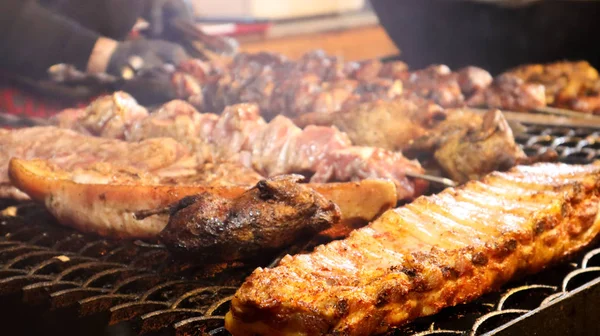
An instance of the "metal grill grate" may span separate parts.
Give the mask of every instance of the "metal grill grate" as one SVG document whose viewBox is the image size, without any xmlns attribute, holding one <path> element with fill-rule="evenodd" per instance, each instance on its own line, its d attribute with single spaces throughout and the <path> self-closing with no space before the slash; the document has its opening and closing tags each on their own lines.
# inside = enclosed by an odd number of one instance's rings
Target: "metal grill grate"
<svg viewBox="0 0 600 336">
<path fill-rule="evenodd" d="M 162 246 L 141 242 L 122 242 L 106 240 L 80 234 L 72 230 L 56 225 L 50 215 L 33 204 L 17 204 L 17 216 L 0 216 L 0 314 L 7 323 L 2 327 L 12 335 L 58 334 L 65 335 L 229 335 L 223 327 L 223 317 L 228 310 L 231 297 L 252 268 L 241 264 L 218 265 L 202 268 L 174 260 Z M 471 303 L 447 309 L 434 316 L 423 318 L 391 332 L 392 335 L 455 335 L 459 334 L 482 335 L 534 309 L 548 304 L 600 276 L 600 249 L 595 249 L 574 257 L 571 262 L 558 265 L 544 272 L 505 286 L 503 291 L 487 295 Z M 551 147 L 559 152 L 561 161 L 572 163 L 585 163 L 600 157 L 600 133 L 597 129 L 554 127 L 526 125 L 526 130 L 517 136 L 517 140 L 528 154 L 536 154 Z M 0 208 L 5 208 L 10 204 L 0 204 Z"/>
</svg>

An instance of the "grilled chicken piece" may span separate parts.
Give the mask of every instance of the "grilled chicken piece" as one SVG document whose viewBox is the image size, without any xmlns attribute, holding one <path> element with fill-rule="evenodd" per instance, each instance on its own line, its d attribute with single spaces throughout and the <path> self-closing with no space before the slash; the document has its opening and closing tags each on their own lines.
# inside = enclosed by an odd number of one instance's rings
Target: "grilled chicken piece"
<svg viewBox="0 0 600 336">
<path fill-rule="evenodd" d="M 512 74 L 502 74 L 494 79 L 491 85 L 487 88 L 476 93 L 466 102 L 468 106 L 475 107 L 481 107 L 496 108 L 517 111 L 529 111 L 546 106 L 546 95 L 544 86 L 540 84 L 526 82 L 522 79 Z"/>
<path fill-rule="evenodd" d="M 303 177 L 284 175 L 258 182 L 258 184 L 234 199 L 229 199 L 207 192 L 194 196 L 186 197 L 171 207 L 169 223 L 160 234 L 161 241 L 173 252 L 178 255 L 191 257 L 196 261 L 212 263 L 224 261 L 251 260 L 269 253 L 277 252 L 299 241 L 306 241 L 317 233 L 329 228 L 340 221 L 340 211 L 337 205 L 307 186 L 296 183 Z"/>
<path fill-rule="evenodd" d="M 426 134 L 433 125 L 446 118 L 446 112 L 438 105 L 428 102 L 421 102 L 411 99 L 400 98 L 392 101 L 378 101 L 360 104 L 354 108 L 334 113 L 307 113 L 293 120 L 300 127 L 311 125 L 334 126 L 348 135 L 353 144 L 360 146 L 369 146 L 398 151 L 404 150 L 415 139 Z"/>
<path fill-rule="evenodd" d="M 234 170 L 227 174 L 211 174 L 219 169 L 212 169 L 204 174 L 198 174 L 194 180 L 189 175 L 177 178 L 167 177 L 158 178 L 151 174 L 135 174 L 130 170 L 108 165 L 94 166 L 69 170 L 61 169 L 46 161 L 35 160 L 31 161 L 12 159 L 10 163 L 9 172 L 11 183 L 36 201 L 45 205 L 49 212 L 53 214 L 61 224 L 73 227 L 84 232 L 90 232 L 105 236 L 123 238 L 155 238 L 168 222 L 168 214 L 161 213 L 143 218 L 136 218 L 135 213 L 165 208 L 187 196 L 195 195 L 207 192 L 222 198 L 231 199 L 238 197 L 259 180 L 248 181 L 248 175 L 242 175 L 241 181 L 235 178 L 237 174 Z M 359 182 L 348 183 L 308 184 L 306 185 L 338 205 L 341 211 L 341 226 L 355 227 L 359 223 L 365 223 L 373 219 L 396 204 L 396 191 L 393 183 L 382 180 L 364 180 Z M 226 180 L 219 180 L 224 176 Z"/>
<path fill-rule="evenodd" d="M 467 113 L 466 117 L 476 119 L 479 127 L 475 128 L 464 128 L 460 131 L 456 132 L 447 131 L 444 135 L 446 139 L 437 149 L 434 154 L 436 161 L 447 174 L 455 181 L 461 183 L 476 179 L 496 170 L 503 171 L 513 167 L 522 160 L 526 159 L 526 155 L 515 141 L 512 131 L 505 118 L 499 110 L 492 110 L 481 116 Z M 457 119 L 451 118 L 447 121 L 451 123 Z"/>
<path fill-rule="evenodd" d="M 599 234 L 600 168 L 598 164 L 582 166 L 558 164 L 539 164 L 532 166 L 519 166 L 506 173 L 492 173 L 481 181 L 473 181 L 460 188 L 450 188 L 437 195 L 422 197 L 409 205 L 389 211 L 368 226 L 353 232 L 348 238 L 317 247 L 313 253 L 284 257 L 277 267 L 270 269 L 257 268 L 239 289 L 232 301 L 225 326 L 233 335 L 370 335 L 380 333 L 419 317 L 434 314 L 443 308 L 470 301 L 499 287 L 516 276 L 539 271 L 588 245 Z"/>
<path fill-rule="evenodd" d="M 598 71 L 591 66 L 588 62 L 582 61 L 572 62 L 563 61 L 546 64 L 536 64 L 524 65 L 508 71 L 507 73 L 512 74 L 520 78 L 529 83 L 535 83 L 544 85 L 546 93 L 546 100 L 548 105 L 557 106 L 566 103 L 579 97 L 591 88 L 593 88 L 599 79 Z"/>
<path fill-rule="evenodd" d="M 467 110 L 448 110 L 447 119 L 441 122 L 428 134 L 415 140 L 411 151 L 416 152 L 432 152 L 436 162 L 450 178 L 459 183 L 479 178 L 495 170 L 506 170 L 525 160 L 527 156 L 515 141 L 511 128 L 502 113 L 498 110 L 491 110 L 482 115 L 482 114 Z"/>
</svg>

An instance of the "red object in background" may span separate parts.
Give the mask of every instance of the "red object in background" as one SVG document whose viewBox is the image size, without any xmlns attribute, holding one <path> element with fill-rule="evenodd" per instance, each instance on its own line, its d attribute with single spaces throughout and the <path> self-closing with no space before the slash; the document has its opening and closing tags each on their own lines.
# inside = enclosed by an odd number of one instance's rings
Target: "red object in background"
<svg viewBox="0 0 600 336">
<path fill-rule="evenodd" d="M 86 107 L 90 101 L 85 101 L 74 103 L 66 103 L 60 100 L 33 94 L 27 92 L 13 87 L 0 87 L 0 112 L 6 113 L 14 115 L 19 115 L 29 117 L 48 118 L 67 108 Z"/>
</svg>

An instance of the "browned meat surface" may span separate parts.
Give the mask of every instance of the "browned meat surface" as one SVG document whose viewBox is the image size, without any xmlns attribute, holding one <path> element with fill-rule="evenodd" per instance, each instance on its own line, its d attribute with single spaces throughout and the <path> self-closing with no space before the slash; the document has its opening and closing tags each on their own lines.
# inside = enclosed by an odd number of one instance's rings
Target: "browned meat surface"
<svg viewBox="0 0 600 336">
<path fill-rule="evenodd" d="M 456 77 L 448 67 L 444 65 L 434 65 L 427 68 L 410 73 L 410 75 L 404 82 L 405 89 L 415 94 L 419 97 L 429 99 L 438 104 L 444 107 L 458 107 L 462 105 L 464 101 L 464 96 L 462 93 Z"/>
<path fill-rule="evenodd" d="M 587 113 L 596 113 L 600 112 L 600 78 L 596 69 L 591 66 L 588 62 L 582 61 L 571 62 L 569 61 L 563 61 L 545 64 L 530 64 L 521 66 L 506 72 L 505 75 L 512 76 L 518 78 L 529 85 L 540 85 L 544 87 L 545 91 L 545 103 L 550 106 L 569 109 Z"/>
<path fill-rule="evenodd" d="M 491 85 L 487 88 L 474 94 L 467 102 L 467 105 L 473 107 L 481 107 L 496 108 L 517 111 L 529 111 L 546 106 L 546 97 L 545 88 L 542 84 L 529 83 L 514 75 L 510 74 L 504 74 L 495 78 Z"/>
<path fill-rule="evenodd" d="M 353 108 L 333 113 L 313 113 L 305 114 L 295 119 L 295 123 L 301 127 L 312 125 L 334 126 L 348 135 L 353 144 L 361 146 L 371 146 L 391 150 L 397 150 L 401 151 L 408 147 L 413 140 L 426 134 L 431 127 L 446 117 L 446 112 L 439 106 L 430 102 L 420 102 L 415 99 L 408 99 L 401 98 L 391 101 L 378 101 L 360 104 Z"/>
<path fill-rule="evenodd" d="M 451 179 L 459 183 L 477 179 L 493 171 L 503 171 L 513 167 L 521 160 L 525 159 L 526 155 L 515 141 L 512 131 L 506 120 L 499 110 L 492 110 L 482 115 L 467 111 L 448 111 L 449 117 L 439 125 L 436 131 L 440 132 L 442 140 L 434 151 L 435 160 Z M 464 127 L 455 127 L 462 124 Z"/>
<path fill-rule="evenodd" d="M 574 62 L 562 61 L 548 64 L 536 64 L 524 65 L 508 71 L 508 73 L 512 74 L 530 83 L 536 83 L 544 85 L 546 92 L 547 105 L 553 105 L 560 104 L 578 98 L 582 93 L 595 86 L 595 84 L 599 79 L 598 71 L 591 66 L 588 62 L 582 61 Z"/>
<path fill-rule="evenodd" d="M 406 70 L 406 65 L 400 61 L 385 65 L 375 60 L 358 63 L 354 62 L 344 62 L 341 58 L 327 55 L 321 51 L 317 50 L 308 53 L 296 61 L 289 60 L 281 55 L 269 53 L 239 54 L 223 68 L 187 62 L 174 73 L 172 80 L 181 98 L 194 97 L 194 106 L 210 111 L 219 111 L 232 104 L 245 103 L 257 103 L 264 118 L 270 120 L 279 114 L 293 117 L 311 112 L 333 112 L 358 103 L 378 99 L 392 99 L 402 93 L 402 84 L 398 77 Z M 190 80 L 196 81 L 198 85 L 193 85 Z M 196 103 L 201 102 L 202 106 Z"/>
<path fill-rule="evenodd" d="M 473 66 L 469 66 L 459 70 L 456 74 L 458 83 L 460 87 L 463 94 L 467 97 L 469 97 L 473 94 L 488 87 L 492 83 L 493 79 L 490 73 L 483 69 Z"/>
<path fill-rule="evenodd" d="M 522 274 L 536 272 L 589 244 L 599 234 L 600 165 L 539 164 L 532 166 L 519 166 L 506 173 L 494 173 L 479 181 L 472 181 L 459 188 L 450 188 L 436 195 L 420 198 L 406 206 L 389 211 L 368 226 L 353 232 L 348 238 L 317 247 L 313 253 L 285 257 L 277 267 L 270 269 L 257 268 L 235 295 L 226 318 L 226 328 L 235 335 L 372 335 L 422 316 L 435 314 L 443 308 L 470 301 Z"/>
<path fill-rule="evenodd" d="M 306 241 L 319 232 L 331 227 L 340 220 L 340 210 L 335 204 L 309 187 L 298 183 L 299 176 L 282 175 L 278 177 L 260 181 L 255 186 L 234 199 L 229 199 L 209 192 L 187 197 L 171 206 L 169 223 L 160 234 L 161 241 L 172 251 L 181 256 L 188 256 L 199 262 L 213 262 L 255 259 L 269 253 L 275 253 L 297 242 Z"/>
<path fill-rule="evenodd" d="M 159 177 L 150 173 L 143 173 L 132 168 L 127 169 L 105 163 L 65 170 L 47 161 L 28 161 L 12 159 L 9 166 L 10 182 L 35 200 L 45 205 L 49 212 L 53 214 L 61 224 L 73 227 L 83 232 L 91 232 L 105 236 L 124 238 L 155 238 L 168 222 L 168 214 L 154 211 L 155 215 L 144 218 L 136 218 L 135 213 L 164 208 L 187 196 L 208 192 L 221 198 L 236 198 L 253 185 L 260 181 L 260 177 L 253 179 L 243 171 L 239 172 L 229 165 L 226 172 L 219 171 L 222 165 L 206 167 L 194 175 L 171 177 Z M 364 180 L 360 182 L 348 183 L 309 184 L 308 186 L 339 206 L 341 213 L 339 228 L 351 227 L 371 220 L 396 204 L 396 194 L 394 185 L 390 182 L 382 180 Z"/>
</svg>

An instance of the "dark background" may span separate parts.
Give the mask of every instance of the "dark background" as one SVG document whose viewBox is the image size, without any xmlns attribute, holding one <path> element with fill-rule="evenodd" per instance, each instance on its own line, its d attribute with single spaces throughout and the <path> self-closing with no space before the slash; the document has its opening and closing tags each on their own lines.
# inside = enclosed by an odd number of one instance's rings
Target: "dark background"
<svg viewBox="0 0 600 336">
<path fill-rule="evenodd" d="M 406 62 L 413 68 L 421 68 L 429 65 L 442 63 L 454 68 L 470 65 L 480 66 L 495 74 L 520 64 L 582 59 L 587 60 L 595 67 L 600 67 L 600 43 L 597 36 L 600 31 L 600 1 L 541 1 L 520 8 L 507 8 L 496 5 L 454 0 L 372 0 L 372 6 L 386 30 L 401 51 L 401 59 Z"/>
</svg>

